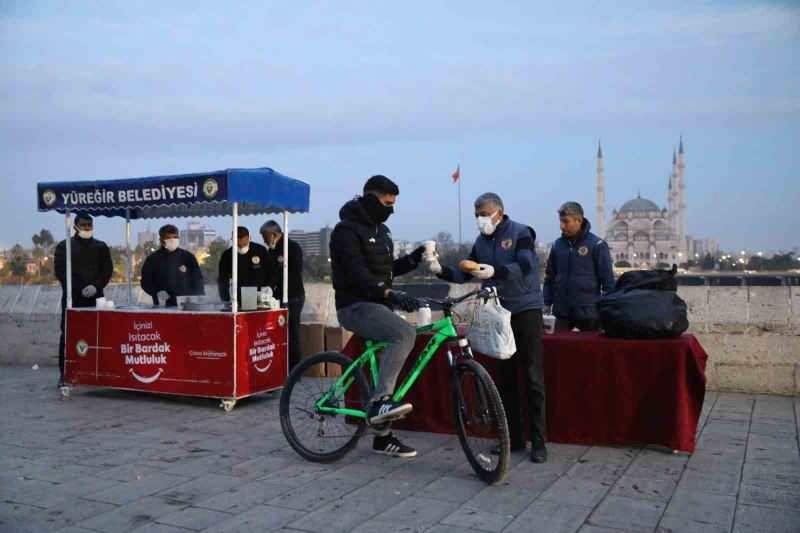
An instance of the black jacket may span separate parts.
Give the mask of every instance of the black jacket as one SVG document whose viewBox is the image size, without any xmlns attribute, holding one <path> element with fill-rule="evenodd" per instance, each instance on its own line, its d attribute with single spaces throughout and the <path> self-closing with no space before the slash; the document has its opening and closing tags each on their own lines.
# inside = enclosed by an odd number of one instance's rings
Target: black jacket
<svg viewBox="0 0 800 533">
<path fill-rule="evenodd" d="M 301 246 L 289 237 L 288 243 L 289 265 L 288 279 L 289 289 L 288 297 L 291 299 L 297 298 L 305 295 L 303 280 L 303 254 Z M 270 285 L 273 289 L 276 298 L 282 302 L 283 290 L 283 266 L 284 262 L 283 251 L 283 240 L 286 236 L 282 236 L 273 249 L 267 251 L 270 259 L 270 272 L 271 280 Z"/>
<path fill-rule="evenodd" d="M 238 287 L 264 287 L 269 285 L 270 267 L 267 249 L 263 246 L 250 241 L 248 253 L 238 256 Z M 219 263 L 218 280 L 219 295 L 222 301 L 230 301 L 230 284 L 232 277 L 232 247 L 223 252 Z M 241 290 L 239 290 L 239 301 L 241 301 Z"/>
<path fill-rule="evenodd" d="M 96 303 L 96 298 L 104 296 L 104 289 L 110 281 L 113 271 L 113 264 L 108 246 L 102 241 L 93 238 L 85 239 L 75 236 L 71 240 L 72 280 L 72 302 L 74 307 L 94 307 Z M 62 287 L 62 305 L 66 305 L 66 241 L 62 241 L 57 244 L 54 255 L 54 264 L 55 274 Z M 84 298 L 81 293 L 87 285 L 93 285 L 97 289 L 96 296 L 89 298 Z"/>
<path fill-rule="evenodd" d="M 166 301 L 168 306 L 177 306 L 176 296 L 191 295 L 204 295 L 204 284 L 202 274 L 195 256 L 186 250 L 179 248 L 173 252 L 169 252 L 163 247 L 148 256 L 143 265 L 142 270 L 141 287 L 148 294 L 152 296 L 154 304 L 158 304 L 157 293 L 162 290 L 166 291 L 171 297 Z"/>
<path fill-rule="evenodd" d="M 340 309 L 359 302 L 365 301 L 389 305 L 383 294 L 386 288 L 391 288 L 394 277 L 407 273 L 415 269 L 417 265 L 410 255 L 394 260 L 392 236 L 389 229 L 385 224 L 373 222 L 357 198 L 346 203 L 340 210 L 340 221 L 335 227 L 331 235 L 330 249 L 333 285 L 335 292 L 336 308 Z"/>
</svg>

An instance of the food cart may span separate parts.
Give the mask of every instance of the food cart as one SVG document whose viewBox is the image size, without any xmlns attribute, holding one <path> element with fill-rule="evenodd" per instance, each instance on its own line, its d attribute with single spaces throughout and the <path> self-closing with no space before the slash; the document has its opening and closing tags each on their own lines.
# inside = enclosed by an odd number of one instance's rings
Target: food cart
<svg viewBox="0 0 800 533">
<path fill-rule="evenodd" d="M 64 395 L 68 397 L 71 387 L 80 385 L 215 398 L 221 399 L 221 406 L 227 411 L 232 410 L 238 399 L 282 387 L 287 376 L 288 318 L 286 309 L 241 312 L 236 290 L 232 291 L 230 304 L 210 304 L 171 308 L 136 305 L 133 299 L 131 252 L 131 220 L 142 219 L 232 215 L 232 243 L 237 241 L 238 216 L 283 213 L 283 230 L 288 235 L 288 213 L 309 212 L 310 185 L 265 168 L 235 169 L 193 174 L 115 180 L 37 183 L 38 210 L 65 213 L 67 230 L 66 249 L 67 266 Z M 74 211 L 84 211 L 95 216 L 124 217 L 126 221 L 127 304 L 113 307 L 72 308 L 71 218 Z M 282 263 L 284 287 L 288 287 L 288 239 L 283 239 Z M 238 286 L 238 253 L 232 253 L 232 286 Z M 283 291 L 284 304 L 288 299 L 288 291 Z"/>
</svg>

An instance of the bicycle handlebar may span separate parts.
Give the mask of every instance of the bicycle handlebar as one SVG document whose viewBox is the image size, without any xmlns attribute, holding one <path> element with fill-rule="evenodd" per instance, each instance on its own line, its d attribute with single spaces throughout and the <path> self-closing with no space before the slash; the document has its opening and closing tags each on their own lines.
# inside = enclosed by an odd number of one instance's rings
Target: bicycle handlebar
<svg viewBox="0 0 800 533">
<path fill-rule="evenodd" d="M 421 307 L 420 303 L 422 302 L 434 304 L 439 306 L 443 309 L 448 309 L 474 296 L 479 296 L 483 298 L 498 298 L 495 287 L 490 287 L 488 288 L 484 288 L 473 291 L 456 298 L 452 298 L 448 297 L 442 300 L 439 300 L 431 298 L 420 298 L 416 299 L 417 307 Z"/>
</svg>

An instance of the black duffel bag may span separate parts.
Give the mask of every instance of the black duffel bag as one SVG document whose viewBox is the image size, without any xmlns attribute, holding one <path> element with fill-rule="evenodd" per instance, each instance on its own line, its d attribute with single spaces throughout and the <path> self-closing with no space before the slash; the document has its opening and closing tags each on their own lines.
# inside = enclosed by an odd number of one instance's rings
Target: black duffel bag
<svg viewBox="0 0 800 533">
<path fill-rule="evenodd" d="M 688 327 L 687 310 L 686 303 L 674 292 L 667 290 L 653 290 L 633 288 L 626 288 L 612 291 L 602 296 L 596 303 L 601 326 L 606 336 L 611 337 L 631 339 L 659 339 L 679 337 Z"/>
<path fill-rule="evenodd" d="M 615 289 L 632 288 L 673 291 L 677 291 L 677 281 L 675 277 L 677 270 L 677 265 L 673 264 L 672 269 L 668 270 L 655 269 L 653 270 L 639 270 L 626 272 L 619 277 L 615 284 Z"/>
</svg>

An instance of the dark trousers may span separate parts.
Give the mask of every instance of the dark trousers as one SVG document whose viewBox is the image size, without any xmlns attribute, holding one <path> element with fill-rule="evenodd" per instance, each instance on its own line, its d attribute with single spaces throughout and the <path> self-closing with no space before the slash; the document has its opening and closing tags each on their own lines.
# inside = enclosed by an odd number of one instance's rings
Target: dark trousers
<svg viewBox="0 0 800 533">
<path fill-rule="evenodd" d="M 299 331 L 302 311 L 305 301 L 305 296 L 290 298 L 287 304 L 288 313 L 289 361 L 289 372 L 299 363 L 301 358 L 300 335 Z"/>
<path fill-rule="evenodd" d="M 61 332 L 59 342 L 58 353 L 59 367 L 61 379 L 63 379 L 65 371 L 65 331 L 66 309 L 66 297 L 62 293 L 61 308 L 61 313 L 60 328 Z M 82 301 L 77 301 L 77 298 L 73 298 L 73 308 L 84 307 L 96 307 L 96 298 L 81 298 Z"/>
<path fill-rule="evenodd" d="M 521 397 L 517 378 L 518 368 L 522 371 L 525 384 L 524 395 L 527 399 L 529 426 L 531 440 L 539 439 L 546 440 L 545 405 L 545 390 L 542 359 L 542 314 L 540 308 L 512 314 L 511 323 L 517 349 L 516 353 L 508 360 L 496 360 L 496 368 L 499 382 L 498 387 L 506 414 L 511 444 L 518 445 L 524 443 L 520 405 Z"/>
<path fill-rule="evenodd" d="M 561 318 L 557 317 L 555 325 L 555 331 L 570 331 L 574 328 L 576 328 L 580 331 L 584 332 L 591 331 L 598 331 L 600 328 L 598 319 L 583 319 Z"/>
</svg>

